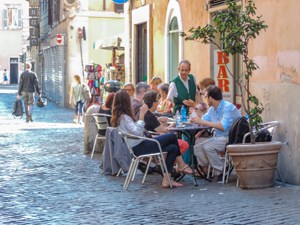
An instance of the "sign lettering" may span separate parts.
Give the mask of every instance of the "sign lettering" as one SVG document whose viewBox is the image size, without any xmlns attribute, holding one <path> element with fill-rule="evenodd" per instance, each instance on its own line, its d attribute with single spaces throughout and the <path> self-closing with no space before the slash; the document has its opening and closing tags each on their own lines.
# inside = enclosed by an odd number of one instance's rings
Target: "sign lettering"
<svg viewBox="0 0 300 225">
<path fill-rule="evenodd" d="M 228 75 L 229 71 L 228 70 L 232 71 L 233 66 L 232 65 L 232 58 L 230 57 L 224 52 L 216 50 L 214 53 L 214 78 L 216 82 L 216 83 L 220 88 L 221 89 L 223 94 L 223 98 L 231 102 L 233 102 L 233 79 L 229 73 Z"/>
<path fill-rule="evenodd" d="M 38 19 L 36 18 L 29 18 L 29 26 L 32 26 L 37 27 L 38 25 Z"/>
<path fill-rule="evenodd" d="M 32 17 L 38 17 L 38 15 L 39 9 L 37 8 L 29 8 L 29 16 Z"/>
</svg>

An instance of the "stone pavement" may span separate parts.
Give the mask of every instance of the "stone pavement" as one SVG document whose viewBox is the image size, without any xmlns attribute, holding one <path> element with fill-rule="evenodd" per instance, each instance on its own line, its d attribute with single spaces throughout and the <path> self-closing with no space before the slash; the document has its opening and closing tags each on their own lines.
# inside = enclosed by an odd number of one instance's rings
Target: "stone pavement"
<svg viewBox="0 0 300 225">
<path fill-rule="evenodd" d="M 185 188 L 160 189 L 161 178 L 157 175 L 149 175 L 145 184 L 141 184 L 142 174 L 138 174 L 135 181 L 129 187 L 128 191 L 123 191 L 122 187 L 125 177 L 116 177 L 104 176 L 99 169 L 99 161 L 83 154 L 83 127 L 72 123 L 73 111 L 59 107 L 49 101 L 46 108 L 35 108 L 33 118 L 35 122 L 26 124 L 24 119 L 14 119 L 11 114 L 12 106 L 16 93 L 16 85 L 0 86 L 0 224 L 107 224 L 271 224 L 300 224 L 300 186 L 278 185 L 273 188 L 258 190 L 243 190 L 236 187 L 234 179 L 225 185 L 198 180 L 199 187 L 192 186 L 192 178 L 184 177 Z"/>
</svg>

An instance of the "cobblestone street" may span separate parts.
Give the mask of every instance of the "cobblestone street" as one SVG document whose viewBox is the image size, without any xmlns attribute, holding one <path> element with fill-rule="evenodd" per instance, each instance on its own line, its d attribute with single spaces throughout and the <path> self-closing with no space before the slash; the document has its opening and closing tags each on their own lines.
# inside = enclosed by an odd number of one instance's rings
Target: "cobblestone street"
<svg viewBox="0 0 300 225">
<path fill-rule="evenodd" d="M 185 177 L 183 181 L 185 188 L 164 189 L 160 187 L 161 179 L 160 175 L 149 175 L 144 185 L 141 184 L 142 174 L 138 174 L 135 180 L 129 187 L 128 191 L 123 191 L 123 183 L 126 176 L 116 177 L 104 176 L 99 169 L 99 155 L 92 160 L 89 155 L 83 154 L 83 146 L 84 130 L 83 126 L 72 123 L 73 111 L 65 108 L 61 108 L 49 101 L 45 108 L 34 108 L 33 117 L 34 122 L 27 124 L 24 119 L 14 119 L 11 113 L 13 104 L 17 91 L 17 85 L 1 85 L 0 91 L 0 224 L 126 224 L 271 224 L 299 224 L 300 218 L 300 186 L 283 185 L 279 183 L 273 188 L 258 190 L 243 190 L 235 186 L 235 179 L 230 180 L 228 184 L 209 183 L 202 179 L 198 180 L 198 187 L 194 187 L 191 177 Z"/>
</svg>

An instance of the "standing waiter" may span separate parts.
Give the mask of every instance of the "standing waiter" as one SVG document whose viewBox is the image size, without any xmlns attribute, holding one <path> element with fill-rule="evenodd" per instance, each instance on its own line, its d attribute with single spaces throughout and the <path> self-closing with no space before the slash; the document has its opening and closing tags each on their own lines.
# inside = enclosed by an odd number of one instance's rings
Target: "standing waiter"
<svg viewBox="0 0 300 225">
<path fill-rule="evenodd" d="M 34 73 L 31 69 L 31 65 L 30 63 L 26 63 L 26 71 L 21 74 L 20 79 L 18 91 L 17 99 L 20 99 L 21 94 L 22 95 L 24 102 L 26 117 L 26 123 L 31 122 L 33 122 L 32 115 L 34 100 L 35 91 L 36 91 L 41 99 L 41 95 L 42 97 L 38 84 L 38 79 L 36 73 Z"/>
</svg>

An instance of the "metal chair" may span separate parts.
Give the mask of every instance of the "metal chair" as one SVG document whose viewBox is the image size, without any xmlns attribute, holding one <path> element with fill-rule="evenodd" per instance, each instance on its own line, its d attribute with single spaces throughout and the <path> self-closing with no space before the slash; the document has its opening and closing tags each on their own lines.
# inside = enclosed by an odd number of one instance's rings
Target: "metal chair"
<svg viewBox="0 0 300 225">
<path fill-rule="evenodd" d="M 95 124 L 97 128 L 97 134 L 95 138 L 93 147 L 92 151 L 91 158 L 93 158 L 94 153 L 98 140 L 105 140 L 105 134 L 106 130 L 109 125 L 109 120 L 107 119 L 111 117 L 111 115 L 99 113 L 93 113 L 92 116 L 93 116 L 95 120 Z"/>
<path fill-rule="evenodd" d="M 143 177 L 142 183 L 146 182 L 145 181 L 148 170 L 153 157 L 157 157 L 162 170 L 163 171 L 167 174 L 168 179 L 171 189 L 172 187 L 172 183 L 167 170 L 166 164 L 164 158 L 164 154 L 165 154 L 162 150 L 159 142 L 155 139 L 138 136 L 130 134 L 124 132 L 120 132 L 126 143 L 132 157 L 131 163 L 123 186 L 124 190 L 127 190 L 130 183 L 134 180 L 138 165 L 141 159 L 146 158 L 148 158 L 148 162 L 147 167 L 145 173 Z M 139 139 L 151 141 L 156 143 L 159 150 L 157 153 L 151 153 L 138 156 L 135 155 L 133 151 L 131 146 L 127 143 L 129 139 Z"/>
</svg>

